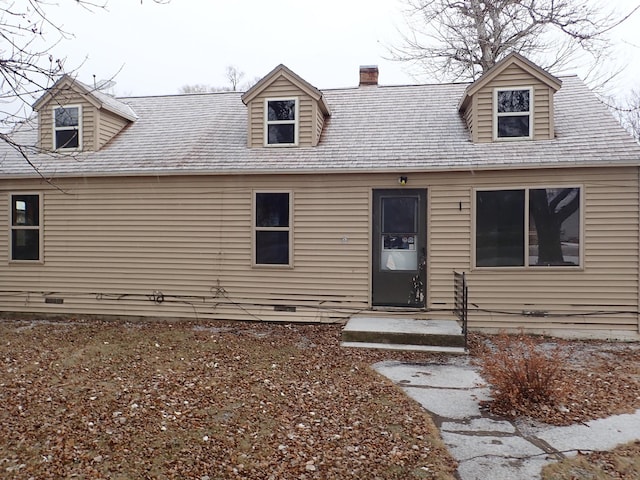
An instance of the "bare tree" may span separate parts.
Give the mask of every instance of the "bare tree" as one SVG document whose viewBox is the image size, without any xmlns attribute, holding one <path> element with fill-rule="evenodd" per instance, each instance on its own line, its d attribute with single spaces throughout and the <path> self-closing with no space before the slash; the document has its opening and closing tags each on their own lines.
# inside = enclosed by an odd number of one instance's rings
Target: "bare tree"
<svg viewBox="0 0 640 480">
<path fill-rule="evenodd" d="M 184 94 L 199 93 L 205 93 L 217 91 L 216 88 L 210 85 L 202 84 L 187 84 L 182 86 L 178 89 L 178 93 Z"/>
<path fill-rule="evenodd" d="M 244 77 L 245 73 L 239 70 L 236 66 L 231 65 L 226 67 L 226 76 L 230 84 L 232 91 L 238 91 L 238 89 L 241 79 Z"/>
<path fill-rule="evenodd" d="M 60 25 L 50 20 L 52 10 L 61 7 L 58 3 L 47 0 L 22 0 L 18 2 L 0 2 L 0 141 L 4 141 L 13 148 L 39 173 L 29 158 L 36 150 L 33 145 L 22 145 L 13 139 L 11 132 L 30 118 L 32 103 L 57 81 L 63 73 L 74 74 L 75 69 L 67 66 L 64 58 L 51 55 L 52 48 L 57 44 L 74 36 Z M 72 3 L 74 7 L 96 12 L 106 8 L 107 0 L 67 0 L 63 3 Z M 156 3 L 166 3 L 170 0 L 152 0 Z"/>
<path fill-rule="evenodd" d="M 474 80 L 489 69 L 510 52 L 518 52 L 546 69 L 565 67 L 571 61 L 587 55 L 591 58 L 590 64 L 595 66 L 607 51 L 610 44 L 606 34 L 640 8 L 636 7 L 625 16 L 619 17 L 610 12 L 605 12 L 595 4 L 579 0 L 405 0 L 408 7 L 406 14 L 409 31 L 402 36 L 401 44 L 390 48 L 391 59 L 413 62 L 433 78 L 440 80 Z"/>
<path fill-rule="evenodd" d="M 636 141 L 640 143 L 640 90 L 634 89 L 629 93 L 627 97 L 613 103 L 617 104 L 611 107 L 615 116 L 616 116 L 624 128 L 633 136 Z"/>
<path fill-rule="evenodd" d="M 578 210 L 580 198 L 578 188 L 565 188 L 554 192 L 550 199 L 549 189 L 530 189 L 530 213 L 535 225 L 538 242 L 538 265 L 557 265 L 565 263 L 561 236 L 563 223 Z"/>
<path fill-rule="evenodd" d="M 228 80 L 229 84 L 224 86 L 215 86 L 203 84 L 187 84 L 179 88 L 179 93 L 201 93 L 218 92 L 241 91 L 246 91 L 257 82 L 260 78 L 255 78 L 252 80 L 242 83 L 240 83 L 245 74 L 235 66 L 230 65 L 226 67 L 225 72 L 226 79 Z"/>
</svg>

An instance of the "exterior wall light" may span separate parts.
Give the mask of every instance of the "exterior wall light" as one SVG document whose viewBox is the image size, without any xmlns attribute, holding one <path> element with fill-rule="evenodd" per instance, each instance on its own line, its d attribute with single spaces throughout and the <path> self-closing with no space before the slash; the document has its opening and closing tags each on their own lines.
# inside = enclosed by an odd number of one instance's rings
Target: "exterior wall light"
<svg viewBox="0 0 640 480">
<path fill-rule="evenodd" d="M 398 183 L 401 185 L 406 185 L 408 180 L 409 179 L 405 176 L 400 176 L 398 179 Z"/>
</svg>

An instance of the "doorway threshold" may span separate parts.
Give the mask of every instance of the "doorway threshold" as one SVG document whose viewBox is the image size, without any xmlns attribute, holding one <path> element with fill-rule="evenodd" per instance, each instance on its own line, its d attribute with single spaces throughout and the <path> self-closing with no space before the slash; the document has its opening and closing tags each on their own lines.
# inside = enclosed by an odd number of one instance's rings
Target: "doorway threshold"
<svg viewBox="0 0 640 480">
<path fill-rule="evenodd" d="M 423 307 L 398 306 L 372 306 L 370 311 L 389 312 L 409 312 L 413 313 L 418 312 L 426 312 L 426 309 Z"/>
</svg>

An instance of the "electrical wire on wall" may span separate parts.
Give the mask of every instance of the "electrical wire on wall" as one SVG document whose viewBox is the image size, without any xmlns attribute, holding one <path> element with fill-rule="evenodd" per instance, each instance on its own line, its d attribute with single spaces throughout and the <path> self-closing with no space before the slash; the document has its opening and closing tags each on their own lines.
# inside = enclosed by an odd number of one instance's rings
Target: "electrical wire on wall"
<svg viewBox="0 0 640 480">
<path fill-rule="evenodd" d="M 273 308 L 275 304 L 271 303 L 248 301 L 240 301 L 233 298 L 223 286 L 218 284 L 209 288 L 209 295 L 190 295 L 166 293 L 158 289 L 151 290 L 150 293 L 112 292 L 80 292 L 58 291 L 14 290 L 0 291 L 0 297 L 9 298 L 23 298 L 26 305 L 33 302 L 35 298 L 83 298 L 91 297 L 100 302 L 135 302 L 148 301 L 160 307 L 167 304 L 181 304 L 189 306 L 193 311 L 196 321 L 199 317 L 198 311 L 204 308 L 210 308 L 214 310 L 221 306 L 230 305 L 240 310 L 251 319 L 257 321 L 265 321 L 262 317 L 251 311 L 252 308 Z M 507 310 L 481 308 L 478 304 L 470 304 L 468 310 L 469 314 L 480 313 L 518 317 L 567 318 L 596 316 L 633 315 L 640 315 L 639 310 L 604 310 L 600 309 L 573 313 L 560 313 L 548 311 Z M 329 305 L 323 305 L 323 301 L 313 305 L 293 302 L 286 305 L 297 308 L 307 308 L 313 310 L 351 316 L 367 310 L 369 308 Z M 417 310 L 421 313 L 434 313 L 451 314 L 455 313 L 455 308 L 428 308 Z"/>
</svg>

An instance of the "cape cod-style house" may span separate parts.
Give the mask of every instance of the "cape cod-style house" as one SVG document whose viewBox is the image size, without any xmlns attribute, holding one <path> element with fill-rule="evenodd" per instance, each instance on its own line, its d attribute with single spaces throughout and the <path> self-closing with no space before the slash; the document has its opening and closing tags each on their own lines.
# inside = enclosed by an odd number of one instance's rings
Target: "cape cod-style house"
<svg viewBox="0 0 640 480">
<path fill-rule="evenodd" d="M 319 90 L 281 64 L 246 92 L 114 98 L 65 75 L 34 104 L 35 117 L 12 135 L 22 151 L 3 145 L 0 160 L 0 213 L 7 231 L 0 238 L 0 311 L 15 314 L 263 320 L 326 322 L 377 309 L 412 311 L 424 318 L 453 318 L 453 271 L 465 272 L 470 286 L 470 329 L 513 329 L 588 336 L 639 338 L 640 264 L 640 148 L 577 76 L 555 77 L 519 55 L 512 53 L 474 83 L 379 86 L 377 67 L 361 67 L 359 87 Z"/>
</svg>

